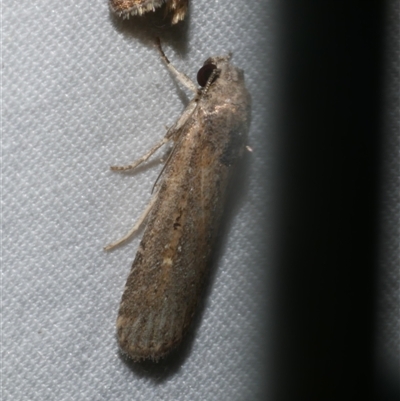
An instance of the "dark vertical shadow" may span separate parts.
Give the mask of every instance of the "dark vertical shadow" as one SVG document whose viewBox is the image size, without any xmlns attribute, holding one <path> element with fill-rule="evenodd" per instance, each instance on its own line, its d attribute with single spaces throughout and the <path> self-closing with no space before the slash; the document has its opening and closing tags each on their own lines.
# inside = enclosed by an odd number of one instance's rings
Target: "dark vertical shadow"
<svg viewBox="0 0 400 401">
<path fill-rule="evenodd" d="M 381 101 L 382 45 L 384 1 L 372 1 L 332 2 L 290 1 L 278 6 L 279 21 L 278 60 L 277 103 L 278 149 L 276 218 L 277 247 L 274 283 L 276 295 L 275 299 L 272 365 L 274 369 L 272 400 L 336 400 L 373 399 L 374 278 L 377 267 L 377 228 Z"/>
</svg>

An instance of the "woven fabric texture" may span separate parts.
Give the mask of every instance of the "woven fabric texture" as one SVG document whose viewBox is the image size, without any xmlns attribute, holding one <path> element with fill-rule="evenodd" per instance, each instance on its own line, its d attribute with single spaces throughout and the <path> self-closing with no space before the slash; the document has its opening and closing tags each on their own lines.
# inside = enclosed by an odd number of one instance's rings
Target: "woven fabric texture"
<svg viewBox="0 0 400 401">
<path fill-rule="evenodd" d="M 261 360 L 257 311 L 261 306 L 263 297 L 261 285 L 266 273 L 260 260 L 259 222 L 265 209 L 265 194 L 260 193 L 258 172 L 269 160 L 263 144 L 268 130 L 265 103 L 267 80 L 267 28 L 265 10 L 258 2 L 222 1 L 192 0 L 186 22 L 171 29 L 153 18 L 123 22 L 110 15 L 106 0 L 88 2 L 35 0 L 29 1 L 7 1 L 2 6 L 3 32 L 3 240 L 2 390 L 3 400 L 182 400 L 256 400 Z M 252 121 L 248 144 L 253 147 L 245 193 L 230 222 L 199 318 L 181 354 L 169 365 L 135 367 L 120 358 L 115 336 L 115 320 L 124 285 L 141 236 L 109 254 L 102 251 L 103 246 L 125 234 L 132 226 L 149 200 L 152 186 L 160 171 L 162 151 L 155 154 L 154 161 L 134 174 L 115 174 L 108 169 L 111 164 L 126 164 L 141 156 L 165 134 L 165 128 L 178 118 L 191 95 L 175 83 L 163 64 L 153 43 L 156 35 L 161 36 L 166 54 L 174 65 L 193 79 L 206 57 L 233 52 L 233 64 L 245 70 L 246 81 L 253 100 Z"/>
</svg>

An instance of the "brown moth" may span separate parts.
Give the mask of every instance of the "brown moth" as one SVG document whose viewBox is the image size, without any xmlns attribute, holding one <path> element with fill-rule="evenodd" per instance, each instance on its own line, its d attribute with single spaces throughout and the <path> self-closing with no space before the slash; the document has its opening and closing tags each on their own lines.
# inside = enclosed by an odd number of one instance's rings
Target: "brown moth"
<svg viewBox="0 0 400 401">
<path fill-rule="evenodd" d="M 148 12 L 153 11 L 157 8 L 161 7 L 166 2 L 166 14 L 172 14 L 171 24 L 175 24 L 184 19 L 188 8 L 188 0 L 110 0 L 109 2 L 110 8 L 114 13 L 123 18 L 127 19 L 131 16 L 139 15 L 140 16 Z"/>
<path fill-rule="evenodd" d="M 230 56 L 209 57 L 197 74 L 200 89 L 185 75 L 177 71 L 171 64 L 159 46 L 162 57 L 170 71 L 175 74 L 181 83 L 194 92 L 195 96 L 179 119 L 168 131 L 164 138 L 139 160 L 129 166 L 113 166 L 112 170 L 122 171 L 134 168 L 147 159 L 163 144 L 172 141 L 174 146 L 155 187 L 151 201 L 136 226 L 123 238 L 104 249 L 110 249 L 129 238 L 146 218 L 147 225 L 123 293 L 117 321 L 117 337 L 122 352 L 134 360 L 151 359 L 157 361 L 180 343 L 192 320 L 202 289 L 225 203 L 227 188 L 235 167 L 245 148 L 250 120 L 250 96 L 245 87 L 243 71 L 230 64 Z"/>
</svg>

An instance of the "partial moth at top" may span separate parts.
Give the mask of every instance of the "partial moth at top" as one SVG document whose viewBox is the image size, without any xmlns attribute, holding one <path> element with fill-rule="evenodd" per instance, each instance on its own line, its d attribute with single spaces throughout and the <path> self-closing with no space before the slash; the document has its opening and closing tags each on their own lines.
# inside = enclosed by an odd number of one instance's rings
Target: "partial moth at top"
<svg viewBox="0 0 400 401">
<path fill-rule="evenodd" d="M 188 0 L 109 0 L 110 9 L 117 15 L 127 20 L 131 16 L 142 15 L 149 12 L 154 11 L 165 3 L 165 15 L 171 15 L 171 24 L 173 25 L 184 19 L 188 8 Z"/>
</svg>

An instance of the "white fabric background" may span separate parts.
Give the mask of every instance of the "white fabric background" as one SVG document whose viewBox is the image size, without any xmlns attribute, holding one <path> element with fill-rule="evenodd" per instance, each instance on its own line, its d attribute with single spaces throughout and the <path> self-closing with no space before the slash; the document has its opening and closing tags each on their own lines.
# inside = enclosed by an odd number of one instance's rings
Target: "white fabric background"
<svg viewBox="0 0 400 401">
<path fill-rule="evenodd" d="M 3 328 L 3 400 L 219 400 L 255 400 L 258 394 L 261 365 L 259 311 L 263 303 L 262 285 L 266 272 L 260 257 L 260 222 L 265 209 L 265 194 L 261 194 L 257 172 L 270 159 L 263 145 L 268 134 L 265 102 L 268 28 L 264 4 L 257 2 L 192 0 L 186 23 L 173 29 L 151 26 L 137 19 L 124 24 L 110 16 L 106 0 L 90 1 L 9 0 L 2 5 L 3 33 L 3 229 Z M 135 368 L 119 357 L 115 336 L 115 320 L 122 291 L 141 236 L 111 253 L 104 253 L 101 247 L 124 234 L 133 225 L 149 198 L 152 185 L 162 166 L 156 162 L 134 174 L 119 175 L 109 171 L 109 165 L 132 162 L 165 134 L 165 125 L 171 125 L 182 111 L 187 98 L 175 83 L 161 61 L 152 42 L 156 33 L 162 37 L 166 54 L 175 66 L 193 79 L 206 57 L 234 51 L 234 64 L 245 70 L 246 81 L 253 98 L 252 121 L 249 143 L 255 150 L 251 156 L 246 195 L 232 218 L 200 320 L 184 353 L 170 365 L 162 365 L 153 372 L 151 367 Z"/>
</svg>

